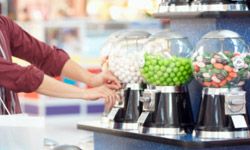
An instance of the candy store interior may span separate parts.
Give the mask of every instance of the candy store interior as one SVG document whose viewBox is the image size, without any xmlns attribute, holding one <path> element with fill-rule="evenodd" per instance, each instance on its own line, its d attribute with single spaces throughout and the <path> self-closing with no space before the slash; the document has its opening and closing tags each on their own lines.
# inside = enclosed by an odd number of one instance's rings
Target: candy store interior
<svg viewBox="0 0 250 150">
<path fill-rule="evenodd" d="M 23 92 L 18 93 L 22 114 L 4 115 L 0 122 L 0 129 L 4 136 L 0 141 L 0 149 L 15 149 L 72 150 L 135 150 L 139 149 L 150 150 L 189 150 L 193 149 L 206 150 L 219 150 L 250 149 L 250 23 L 250 1 L 244 0 L 104 0 L 0 0 L 1 15 L 8 17 L 20 26 L 28 34 L 52 47 L 57 47 L 65 51 L 73 61 L 93 74 L 101 74 L 108 71 L 121 83 L 121 87 L 114 91 L 120 96 L 114 98 L 115 101 L 111 107 L 107 106 L 105 97 L 94 101 L 86 99 L 62 98 L 40 94 L 36 91 L 27 93 Z M 66 76 L 60 75 L 53 78 L 59 81 L 84 90 L 92 89 L 95 87 Z M 12 56 L 13 63 L 25 68 L 30 65 L 28 61 Z M 33 84 L 31 80 L 29 84 Z"/>
</svg>

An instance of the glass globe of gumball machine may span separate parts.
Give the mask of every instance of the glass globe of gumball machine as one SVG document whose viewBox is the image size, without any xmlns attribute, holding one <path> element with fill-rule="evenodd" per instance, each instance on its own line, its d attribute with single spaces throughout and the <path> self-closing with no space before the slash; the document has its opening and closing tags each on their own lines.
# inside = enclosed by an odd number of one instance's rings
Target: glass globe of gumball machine
<svg viewBox="0 0 250 150">
<path fill-rule="evenodd" d="M 114 128 L 123 129 L 137 129 L 138 127 L 137 120 L 142 110 L 142 105 L 139 99 L 141 95 L 142 88 L 141 84 L 142 82 L 142 78 L 140 74 L 140 67 L 143 62 L 143 58 L 141 54 L 143 45 L 150 35 L 149 33 L 142 31 L 129 31 L 124 33 L 121 39 L 118 40 L 111 51 L 109 55 L 109 69 L 121 82 L 123 86 L 120 92 L 121 100 L 117 102 L 110 112 L 108 116 L 110 123 L 110 127 Z"/>
<path fill-rule="evenodd" d="M 124 34 L 129 31 L 125 30 L 121 30 L 119 31 L 114 32 L 110 35 L 109 35 L 107 39 L 103 45 L 101 49 L 101 55 L 102 59 L 104 59 L 109 56 L 110 52 L 113 48 L 117 41 L 121 38 L 122 38 L 123 34 Z"/>
<path fill-rule="evenodd" d="M 219 30 L 210 32 L 203 36 L 196 46 L 196 50 L 192 58 L 194 70 L 194 76 L 203 86 L 202 100 L 201 101 L 197 124 L 195 128 L 195 135 L 202 138 L 224 138 L 245 137 L 249 135 L 248 117 L 247 117 L 245 93 L 242 89 L 245 80 L 247 79 L 249 67 L 249 55 L 248 57 L 249 50 L 247 45 L 241 37 L 237 33 L 227 30 Z"/>
<path fill-rule="evenodd" d="M 123 34 L 127 32 L 128 31 L 122 30 L 120 31 L 118 31 L 113 33 L 109 36 L 108 37 L 101 49 L 101 68 L 103 72 L 108 71 L 108 57 L 110 53 L 110 52 L 113 48 L 117 41 L 121 38 Z M 104 110 L 101 121 L 105 123 L 109 122 L 109 121 L 108 117 L 107 117 L 110 111 L 110 110 L 105 104 L 104 109 Z"/>
<path fill-rule="evenodd" d="M 165 31 L 152 35 L 144 47 L 144 64 L 141 70 L 142 75 L 147 85 L 147 89 L 144 90 L 141 100 L 143 103 L 143 112 L 138 120 L 139 126 L 139 131 L 142 133 L 166 135 L 177 135 L 186 133 L 191 133 L 193 129 L 193 119 L 191 105 L 186 84 L 192 79 L 192 63 L 191 59 L 192 53 L 192 48 L 187 38 L 174 32 L 169 31 Z"/>
</svg>

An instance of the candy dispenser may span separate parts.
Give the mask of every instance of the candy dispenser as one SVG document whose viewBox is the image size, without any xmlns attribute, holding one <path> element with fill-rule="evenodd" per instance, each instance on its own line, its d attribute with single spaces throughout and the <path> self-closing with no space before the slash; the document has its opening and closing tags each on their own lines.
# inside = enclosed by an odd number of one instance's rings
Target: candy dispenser
<svg viewBox="0 0 250 150">
<path fill-rule="evenodd" d="M 142 78 L 140 74 L 140 67 L 143 63 L 142 50 L 143 45 L 150 35 L 149 33 L 142 31 L 129 31 L 124 33 L 121 39 L 114 44 L 114 48 L 111 51 L 109 55 L 109 69 L 116 75 L 123 85 L 121 92 L 120 90 L 121 96 L 121 101 L 116 103 L 107 117 L 110 119 L 110 125 L 112 128 L 127 129 L 138 129 L 137 120 L 142 110 L 142 105 L 139 99 L 141 95 L 142 87 Z"/>
<path fill-rule="evenodd" d="M 120 30 L 122 31 L 118 31 L 113 33 L 109 36 L 104 44 L 101 49 L 101 59 L 102 71 L 108 71 L 108 57 L 111 51 L 114 47 L 114 46 L 119 39 L 121 39 L 123 35 L 124 34 L 128 31 L 124 30 Z M 102 122 L 109 122 L 109 119 L 107 117 L 110 111 L 107 107 L 106 105 L 104 108 L 104 111 L 102 117 Z"/>
<path fill-rule="evenodd" d="M 248 47 L 242 38 L 237 33 L 227 30 L 211 31 L 203 36 L 196 47 L 196 51 L 193 56 L 194 75 L 197 81 L 203 85 L 203 98 L 201 102 L 198 120 L 195 134 L 200 137 L 205 138 L 220 138 L 243 137 L 248 136 L 248 121 L 246 107 L 245 91 L 242 90 L 242 86 L 248 77 L 249 63 L 250 58 L 248 55 L 249 51 Z"/>
<path fill-rule="evenodd" d="M 138 120 L 139 124 L 139 128 L 140 132 L 144 133 L 155 134 L 182 134 L 186 132 L 191 132 L 193 127 L 193 122 L 192 111 L 186 84 L 191 80 L 192 76 L 192 64 L 190 56 L 192 55 L 192 49 L 190 44 L 187 38 L 180 35 L 176 33 L 168 31 L 163 31 L 152 36 L 144 46 L 144 64 L 141 70 L 142 75 L 144 79 L 148 86 L 144 91 L 141 100 L 143 103 L 143 112 Z"/>
</svg>

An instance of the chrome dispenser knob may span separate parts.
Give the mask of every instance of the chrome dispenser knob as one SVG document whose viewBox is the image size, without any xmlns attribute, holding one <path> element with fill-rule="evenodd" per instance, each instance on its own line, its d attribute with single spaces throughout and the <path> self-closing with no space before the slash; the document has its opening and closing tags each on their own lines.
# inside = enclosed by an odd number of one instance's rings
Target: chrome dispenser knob
<svg viewBox="0 0 250 150">
<path fill-rule="evenodd" d="M 141 97 L 140 101 L 143 102 L 143 110 L 146 111 L 154 111 L 155 109 L 155 100 L 156 92 L 157 94 L 158 90 L 150 90 L 148 89 L 143 92 L 143 96 Z"/>
<path fill-rule="evenodd" d="M 246 103 L 245 100 L 241 99 L 232 99 L 230 102 L 231 105 L 244 105 Z"/>
<path fill-rule="evenodd" d="M 140 101 L 144 103 L 145 102 L 150 102 L 150 97 L 140 97 Z"/>
<path fill-rule="evenodd" d="M 227 115 L 231 115 L 246 114 L 246 101 L 245 92 L 243 91 L 239 91 L 236 93 L 237 92 L 227 93 L 225 96 L 225 114 Z"/>
<path fill-rule="evenodd" d="M 122 89 L 118 91 L 117 92 L 118 96 L 119 94 L 120 99 L 116 100 L 115 105 L 115 107 L 123 108 L 124 106 L 124 101 L 125 95 L 124 97 L 125 91 L 126 90 Z"/>
</svg>

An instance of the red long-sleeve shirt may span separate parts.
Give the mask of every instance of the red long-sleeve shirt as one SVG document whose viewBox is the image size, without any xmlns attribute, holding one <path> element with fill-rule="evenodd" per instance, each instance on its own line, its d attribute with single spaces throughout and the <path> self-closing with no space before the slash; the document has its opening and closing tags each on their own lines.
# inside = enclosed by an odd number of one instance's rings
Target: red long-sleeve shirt
<svg viewBox="0 0 250 150">
<path fill-rule="evenodd" d="M 4 16 L 0 16 L 0 96 L 11 113 L 20 113 L 21 111 L 20 104 L 16 93 L 21 92 L 31 92 L 36 90 L 40 85 L 42 81 L 45 74 L 52 76 L 59 76 L 65 63 L 70 57 L 62 50 L 55 47 L 51 47 L 42 42 L 37 40 L 22 29 L 15 23 L 11 20 Z M 22 67 L 14 63 L 12 63 L 11 56 L 15 56 L 19 58 L 23 59 L 31 63 L 31 65 L 27 67 Z M 0 101 L 0 114 L 7 114 Z"/>
</svg>

